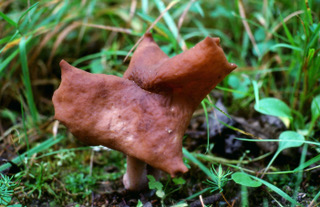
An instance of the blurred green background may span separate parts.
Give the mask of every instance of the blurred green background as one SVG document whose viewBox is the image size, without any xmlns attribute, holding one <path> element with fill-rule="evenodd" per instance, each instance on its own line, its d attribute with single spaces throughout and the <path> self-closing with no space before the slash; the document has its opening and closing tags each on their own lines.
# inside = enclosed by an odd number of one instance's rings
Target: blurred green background
<svg viewBox="0 0 320 207">
<path fill-rule="evenodd" d="M 215 89 L 216 96 L 221 98 L 229 114 L 247 119 L 263 114 L 279 117 L 290 131 L 303 136 L 304 146 L 309 142 L 308 149 L 303 148 L 300 163 L 303 169 L 319 162 L 320 108 L 320 0 L 280 0 L 236 0 L 232 1 L 186 0 L 177 1 L 145 0 L 120 1 L 104 0 L 55 0 L 29 1 L 1 0 L 0 5 L 0 161 L 1 180 L 0 187 L 3 196 L 0 200 L 0 205 L 37 205 L 46 202 L 51 205 L 86 204 L 108 200 L 122 186 L 121 179 L 125 169 L 124 155 L 116 152 L 88 147 L 77 141 L 65 128 L 53 119 L 54 109 L 50 98 L 60 82 L 60 69 L 58 65 L 62 58 L 77 67 L 93 73 L 101 73 L 121 76 L 128 66 L 129 60 L 122 62 L 129 51 L 155 20 L 163 13 L 162 17 L 151 30 L 154 38 L 164 52 L 171 57 L 194 45 L 208 36 L 220 38 L 222 47 L 229 61 L 237 64 L 238 68 Z M 181 196 L 175 196 L 164 189 L 166 198 L 156 197 L 164 205 L 173 205 L 184 199 L 190 200 L 197 199 L 197 194 L 202 188 L 192 190 L 190 185 L 175 184 L 170 181 L 173 190 L 177 188 Z M 308 194 L 311 202 L 319 197 L 319 187 L 311 178 L 305 180 L 315 192 Z M 293 185 L 293 191 L 288 194 L 292 197 L 298 193 L 302 178 L 308 175 L 300 173 Z M 202 104 L 205 114 L 215 104 L 207 97 Z M 201 186 L 205 178 L 190 174 L 183 179 L 192 179 Z M 101 182 L 110 182 L 114 183 L 105 189 L 101 189 Z M 271 203 L 272 197 L 262 197 L 259 202 Z M 283 190 L 285 184 L 273 183 L 270 177 L 269 181 Z M 267 167 L 267 163 L 260 163 L 259 168 Z M 203 153 L 195 150 L 192 155 Z M 163 12 L 167 7 L 171 7 L 168 12 Z M 273 171 L 289 170 L 277 168 Z M 309 159 L 309 163 L 305 164 L 305 159 Z M 140 205 L 138 201 L 131 205 Z M 275 189 L 270 191 L 280 194 Z M 204 142 L 205 147 L 211 143 Z M 96 163 L 92 166 L 93 158 Z"/>
</svg>

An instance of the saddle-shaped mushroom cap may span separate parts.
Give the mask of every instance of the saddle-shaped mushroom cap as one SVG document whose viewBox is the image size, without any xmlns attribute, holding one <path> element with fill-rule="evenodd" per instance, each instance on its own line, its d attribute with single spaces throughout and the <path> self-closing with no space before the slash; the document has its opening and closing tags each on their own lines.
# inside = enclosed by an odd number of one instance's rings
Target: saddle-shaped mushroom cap
<svg viewBox="0 0 320 207">
<path fill-rule="evenodd" d="M 182 160 L 182 138 L 194 111 L 204 97 L 237 66 L 228 62 L 219 44 L 219 39 L 208 37 L 192 48 L 172 58 L 168 57 L 153 40 L 151 34 L 146 34 L 143 40 L 134 53 L 129 66 L 123 78 L 110 75 L 98 74 L 92 74 L 76 68 L 70 65 L 64 60 L 60 62 L 62 82 L 53 95 L 53 102 L 55 110 L 55 118 L 65 125 L 75 137 L 91 145 L 103 145 L 122 152 L 128 156 L 142 161 L 155 168 L 165 171 L 173 177 L 180 173 L 185 173 L 187 169 Z"/>
</svg>

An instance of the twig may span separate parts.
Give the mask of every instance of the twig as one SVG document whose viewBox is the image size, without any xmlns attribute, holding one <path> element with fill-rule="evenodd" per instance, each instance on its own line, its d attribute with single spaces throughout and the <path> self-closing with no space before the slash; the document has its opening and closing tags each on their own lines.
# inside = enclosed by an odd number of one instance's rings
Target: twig
<svg viewBox="0 0 320 207">
<path fill-rule="evenodd" d="M 253 159 L 247 160 L 230 160 L 225 158 L 208 155 L 200 154 L 195 155 L 197 158 L 208 161 L 215 162 L 223 163 L 228 164 L 247 164 L 261 160 L 272 154 L 272 152 L 269 152 L 265 154 Z"/>
<path fill-rule="evenodd" d="M 222 196 L 225 202 L 227 203 L 228 207 L 232 207 L 225 197 L 222 191 L 220 193 Z"/>
<path fill-rule="evenodd" d="M 304 13 L 304 11 L 303 10 L 299 10 L 297 11 L 296 11 L 290 14 L 282 20 L 284 21 L 282 22 L 281 22 L 274 27 L 271 31 L 271 33 L 268 33 L 268 34 L 266 39 L 268 40 L 272 37 L 273 33 L 279 29 L 283 24 L 284 23 L 285 23 L 292 18 L 300 14 Z"/>
<path fill-rule="evenodd" d="M 180 17 L 178 21 L 178 29 L 179 31 L 181 27 L 185 18 L 185 17 L 191 6 L 196 0 L 190 0 L 188 4 Z"/>
<path fill-rule="evenodd" d="M 49 32 L 46 34 L 45 35 L 32 53 L 32 55 L 29 61 L 29 63 L 31 66 L 36 59 L 42 50 L 47 44 L 48 41 L 53 38 L 53 36 L 57 34 L 62 26 L 64 26 L 61 24 L 59 24 L 55 26 L 54 30 Z"/>
<path fill-rule="evenodd" d="M 254 48 L 258 55 L 259 56 L 261 56 L 261 53 L 257 46 L 256 42 L 253 35 L 249 25 L 247 21 L 246 20 L 245 10 L 243 4 L 242 0 L 238 0 L 239 11 L 240 15 L 242 18 L 242 22 L 249 37 L 251 42 L 252 42 Z"/>
<path fill-rule="evenodd" d="M 235 198 L 232 202 L 231 206 L 234 207 L 236 200 Z"/>
<path fill-rule="evenodd" d="M 132 0 L 130 8 L 130 13 L 129 18 L 130 16 L 129 21 L 131 21 L 134 15 L 136 10 L 137 0 Z"/>
<path fill-rule="evenodd" d="M 272 193 L 271 195 L 268 191 L 264 191 L 267 192 L 268 195 L 280 206 L 282 206 L 280 202 L 273 196 L 272 197 Z"/>
<path fill-rule="evenodd" d="M 317 201 L 313 199 L 307 207 L 316 207 L 316 206 L 315 202 Z"/>
<path fill-rule="evenodd" d="M 199 198 L 200 202 L 202 207 L 205 207 L 205 205 L 203 201 L 202 195 L 200 195 Z"/>
<path fill-rule="evenodd" d="M 130 29 L 117 27 L 109 26 L 100 25 L 87 23 L 82 23 L 82 25 L 90 27 L 102 29 L 111 31 L 124 33 L 131 34 L 132 34 L 132 30 Z"/>
<path fill-rule="evenodd" d="M 180 32 L 179 32 L 185 18 L 185 17 L 191 6 L 196 0 L 190 0 L 188 4 L 180 17 L 178 21 L 178 41 L 179 43 L 182 39 L 181 34 L 180 36 Z M 185 43 L 183 41 L 182 50 L 184 51 L 188 49 Z"/>
<path fill-rule="evenodd" d="M 172 1 L 166 8 L 157 18 L 149 27 L 144 34 L 149 33 L 150 31 L 157 23 L 169 9 L 170 9 L 177 3 L 179 2 L 177 1 Z M 124 59 L 123 62 L 125 62 L 134 49 L 139 45 L 142 40 L 144 36 L 145 35 L 141 36 L 134 46 L 131 48 L 127 55 Z"/>
<path fill-rule="evenodd" d="M 57 49 L 68 34 L 76 28 L 80 26 L 82 24 L 79 22 L 75 22 L 65 28 L 58 36 L 53 46 L 50 54 L 49 59 L 47 64 L 48 68 L 51 68 L 51 64 L 55 53 Z"/>
</svg>

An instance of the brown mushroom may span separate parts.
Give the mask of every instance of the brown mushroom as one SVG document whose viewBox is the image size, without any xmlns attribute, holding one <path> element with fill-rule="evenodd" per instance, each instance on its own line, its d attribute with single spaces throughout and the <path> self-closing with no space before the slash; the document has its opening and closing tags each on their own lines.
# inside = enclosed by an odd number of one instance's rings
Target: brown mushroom
<svg viewBox="0 0 320 207">
<path fill-rule="evenodd" d="M 167 172 L 173 177 L 180 173 L 185 173 L 187 169 L 182 160 L 182 138 L 194 111 L 204 97 L 229 73 L 236 68 L 235 64 L 229 64 L 219 44 L 219 39 L 207 37 L 194 47 L 172 58 L 168 57 L 153 40 L 151 34 L 146 34 L 137 49 L 134 53 L 129 66 L 123 78 L 110 75 L 98 74 L 91 74 L 70 65 L 64 60 L 60 61 L 62 82 L 53 95 L 53 102 L 55 110 L 55 118 L 62 122 L 76 138 L 91 145 L 103 145 L 127 154 L 127 171 L 124 177 L 124 184 L 127 189 L 134 190 L 140 190 L 146 187 L 147 182 L 146 175 L 148 173 L 146 165 Z"/>
</svg>

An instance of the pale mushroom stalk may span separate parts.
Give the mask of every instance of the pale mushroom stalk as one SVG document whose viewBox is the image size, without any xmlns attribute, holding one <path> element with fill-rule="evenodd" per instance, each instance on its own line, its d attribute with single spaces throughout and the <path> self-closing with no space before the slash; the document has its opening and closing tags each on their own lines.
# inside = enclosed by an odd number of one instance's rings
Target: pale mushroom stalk
<svg viewBox="0 0 320 207">
<path fill-rule="evenodd" d="M 151 166 L 140 160 L 130 156 L 127 156 L 127 167 L 126 172 L 123 178 L 123 183 L 126 189 L 128 190 L 135 191 L 139 191 L 147 189 L 148 185 L 148 182 L 147 175 L 151 175 L 157 180 L 159 179 L 161 172 L 161 171 Z"/>
<path fill-rule="evenodd" d="M 137 191 L 142 190 L 146 188 L 148 182 L 147 177 L 147 164 L 144 162 L 140 160 L 130 156 L 127 156 L 127 169 L 125 174 L 123 178 L 123 183 L 126 189 L 134 191 Z"/>
</svg>

